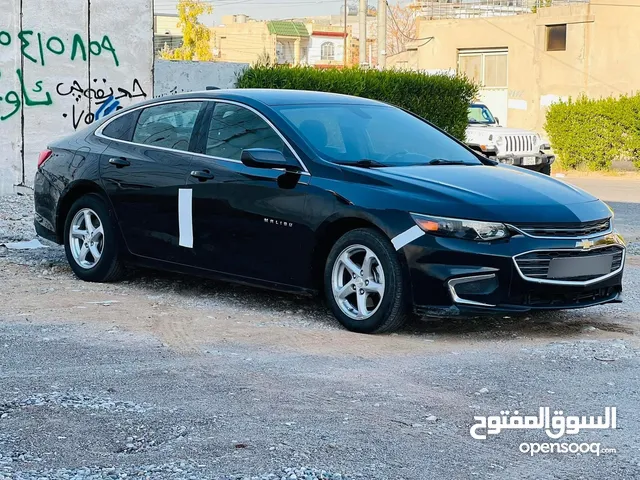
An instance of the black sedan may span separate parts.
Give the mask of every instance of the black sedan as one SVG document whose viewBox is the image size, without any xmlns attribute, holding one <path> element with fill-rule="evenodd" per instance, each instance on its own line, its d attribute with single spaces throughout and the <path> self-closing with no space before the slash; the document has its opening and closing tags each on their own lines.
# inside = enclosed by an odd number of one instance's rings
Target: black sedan
<svg viewBox="0 0 640 480">
<path fill-rule="evenodd" d="M 64 245 L 71 268 L 82 280 L 102 282 L 118 279 L 126 262 L 298 293 L 323 292 L 334 315 L 346 328 L 360 332 L 383 332 L 399 328 L 411 312 L 426 315 L 474 314 L 585 307 L 620 300 L 626 245 L 614 228 L 612 211 L 604 203 L 582 191 L 544 175 L 492 162 L 419 117 L 377 101 L 324 93 L 277 90 L 218 90 L 157 99 L 133 106 L 54 144 L 41 154 L 35 181 L 36 227 L 39 235 Z"/>
</svg>

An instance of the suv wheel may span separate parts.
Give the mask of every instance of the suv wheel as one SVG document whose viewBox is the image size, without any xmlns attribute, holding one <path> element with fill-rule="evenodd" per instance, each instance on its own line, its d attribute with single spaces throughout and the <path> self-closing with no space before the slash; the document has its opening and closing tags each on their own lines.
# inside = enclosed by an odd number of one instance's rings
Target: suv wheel
<svg viewBox="0 0 640 480">
<path fill-rule="evenodd" d="M 108 282 L 117 280 L 122 275 L 124 268 L 119 256 L 118 239 L 114 224 L 105 201 L 98 194 L 90 194 L 82 197 L 74 203 L 68 213 L 65 224 L 64 237 L 65 250 L 68 261 L 75 274 L 82 280 L 94 282 Z"/>
<path fill-rule="evenodd" d="M 388 239 L 373 229 L 358 229 L 346 233 L 336 242 L 328 256 L 325 267 L 324 278 L 325 297 L 334 315 L 347 329 L 361 333 L 379 333 L 397 330 L 405 323 L 407 310 L 407 286 L 397 254 Z"/>
</svg>

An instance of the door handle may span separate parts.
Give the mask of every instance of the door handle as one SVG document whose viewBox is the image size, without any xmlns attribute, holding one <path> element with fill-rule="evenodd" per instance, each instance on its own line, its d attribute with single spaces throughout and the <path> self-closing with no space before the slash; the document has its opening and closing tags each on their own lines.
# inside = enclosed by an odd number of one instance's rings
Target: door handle
<svg viewBox="0 0 640 480">
<path fill-rule="evenodd" d="M 201 181 L 205 181 L 210 180 L 214 178 L 214 176 L 211 172 L 207 170 L 202 170 L 204 171 L 192 171 L 190 175 L 195 178 L 196 178 Z"/>
<path fill-rule="evenodd" d="M 126 159 L 121 157 L 115 157 L 108 160 L 111 165 L 115 165 L 118 168 L 127 167 L 125 166 L 130 166 L 130 162 Z"/>
</svg>

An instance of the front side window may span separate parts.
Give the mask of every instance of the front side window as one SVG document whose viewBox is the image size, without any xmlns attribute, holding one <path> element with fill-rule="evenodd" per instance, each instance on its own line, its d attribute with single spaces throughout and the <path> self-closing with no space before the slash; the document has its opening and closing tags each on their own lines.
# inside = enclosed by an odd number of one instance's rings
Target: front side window
<svg viewBox="0 0 640 480">
<path fill-rule="evenodd" d="M 374 161 L 379 166 L 399 166 L 437 164 L 452 162 L 473 165 L 481 165 L 479 159 L 463 146 L 420 119 L 395 107 L 380 105 L 339 105 L 301 105 L 276 107 L 279 113 L 307 142 L 322 158 L 339 163 L 351 163 L 366 160 Z"/>
<path fill-rule="evenodd" d="M 180 103 L 171 103 L 148 107 L 141 112 L 136 125 L 132 141 L 141 144 L 184 151 L 188 151 L 191 138 L 202 102 L 182 102 Z"/>
<path fill-rule="evenodd" d="M 495 119 L 488 108 L 484 105 L 480 104 L 474 104 L 469 107 L 468 114 L 468 122 L 472 124 L 494 124 L 496 123 Z"/>
<path fill-rule="evenodd" d="M 240 160 L 243 149 L 258 148 L 275 149 L 287 155 L 290 153 L 281 138 L 268 123 L 256 114 L 246 108 L 234 104 L 216 103 L 207 137 L 206 154 L 208 155 L 225 159 Z"/>
<path fill-rule="evenodd" d="M 333 43 L 331 42 L 324 42 L 321 46 L 321 59 L 330 61 L 335 59 L 335 47 Z"/>
</svg>

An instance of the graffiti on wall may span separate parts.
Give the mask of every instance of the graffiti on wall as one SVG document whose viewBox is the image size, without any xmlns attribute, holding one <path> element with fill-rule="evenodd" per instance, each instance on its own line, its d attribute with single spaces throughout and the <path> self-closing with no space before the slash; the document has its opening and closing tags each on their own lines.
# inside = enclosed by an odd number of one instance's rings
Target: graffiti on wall
<svg viewBox="0 0 640 480">
<path fill-rule="evenodd" d="M 76 101 L 71 106 L 71 112 L 61 114 L 65 118 L 71 117 L 74 130 L 83 122 L 88 125 L 121 109 L 124 108 L 120 101 L 125 98 L 130 100 L 140 98 L 146 98 L 147 94 L 142 87 L 140 82 L 137 78 L 132 81 L 131 85 L 125 87 L 121 86 L 117 87 L 109 86 L 106 78 L 99 79 L 93 78 L 93 86 L 83 87 L 79 80 L 74 80 L 70 85 L 63 82 L 59 83 L 56 87 L 56 94 L 61 97 L 70 97 Z M 97 109 L 95 113 L 84 109 L 76 108 L 83 98 L 89 99 Z"/>
<path fill-rule="evenodd" d="M 54 58 L 61 58 L 73 62 L 86 62 L 92 57 L 106 57 L 113 67 L 119 67 L 120 63 L 117 52 L 109 36 L 105 35 L 98 40 L 87 40 L 80 34 L 76 33 L 66 42 L 58 36 L 48 36 L 32 30 L 22 30 L 13 36 L 8 31 L 0 30 L 0 49 L 17 47 L 22 58 L 21 67 L 11 71 L 0 71 L 0 81 L 13 75 L 13 86 L 17 80 L 17 88 L 6 91 L 0 87 L 0 122 L 4 122 L 19 114 L 22 109 L 29 107 L 47 107 L 70 96 L 76 102 L 70 106 L 70 111 L 62 114 L 62 117 L 70 119 L 74 130 L 82 124 L 90 124 L 124 107 L 121 100 L 126 98 L 130 100 L 148 97 L 138 78 L 133 79 L 130 85 L 109 86 L 106 78 L 93 78 L 94 85 L 84 86 L 77 80 L 68 85 L 61 83 L 49 85 L 45 78 L 26 81 L 24 72 L 31 64 L 46 68 Z M 84 98 L 89 100 L 91 107 L 83 109 L 76 105 Z"/>
</svg>

